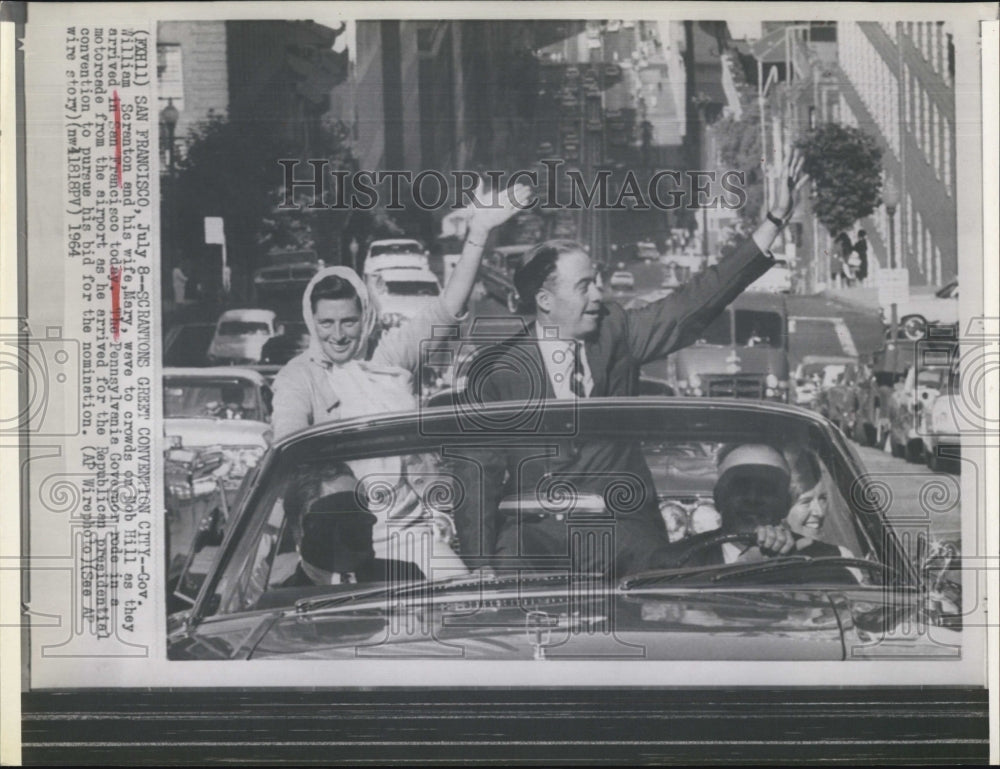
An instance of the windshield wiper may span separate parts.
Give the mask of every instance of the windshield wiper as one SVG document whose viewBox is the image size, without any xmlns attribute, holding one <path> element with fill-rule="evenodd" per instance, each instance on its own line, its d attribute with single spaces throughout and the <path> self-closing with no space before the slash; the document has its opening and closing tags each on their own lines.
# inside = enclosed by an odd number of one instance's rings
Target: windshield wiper
<svg viewBox="0 0 1000 769">
<path fill-rule="evenodd" d="M 819 558 L 810 558 L 806 556 L 785 556 L 752 563 L 735 563 L 722 566 L 663 570 L 643 573 L 622 580 L 619 586 L 621 590 L 628 591 L 673 582 L 712 584 L 735 581 L 744 578 L 796 571 L 813 572 L 832 567 L 844 570 L 853 568 L 896 577 L 901 573 L 897 568 L 866 559 L 835 556 Z"/>
</svg>

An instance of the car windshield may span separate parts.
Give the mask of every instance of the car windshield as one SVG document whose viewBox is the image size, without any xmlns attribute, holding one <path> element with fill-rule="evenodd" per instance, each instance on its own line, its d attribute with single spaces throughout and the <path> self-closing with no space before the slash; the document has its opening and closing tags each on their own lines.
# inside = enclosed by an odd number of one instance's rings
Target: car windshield
<svg viewBox="0 0 1000 769">
<path fill-rule="evenodd" d="M 723 527 L 720 468 L 726 456 L 743 447 L 769 443 L 794 467 L 807 455 L 814 460 L 815 476 L 807 483 L 810 494 L 822 486 L 823 512 L 810 536 L 823 544 L 824 554 L 848 558 L 874 558 L 874 549 L 851 506 L 853 477 L 834 448 L 804 421 L 760 420 L 753 424 L 730 418 L 728 426 L 715 419 L 676 423 L 653 412 L 610 417 L 605 430 L 581 429 L 571 440 L 538 433 L 522 435 L 503 450 L 520 459 L 512 463 L 525 480 L 520 492 L 506 485 L 495 506 L 500 521 L 560 516 L 597 522 L 622 505 L 634 513 L 641 508 L 664 525 L 666 544 L 680 545 Z M 454 515 L 470 498 L 487 449 L 473 441 L 459 441 L 441 451 L 441 439 L 429 439 L 415 423 L 406 450 L 387 451 L 374 446 L 346 449 L 342 438 L 317 438 L 284 453 L 268 472 L 244 514 L 244 538 L 214 584 L 215 598 L 208 604 L 223 614 L 294 605 L 305 598 L 356 591 L 359 586 L 324 582 L 304 559 L 310 547 L 302 517 L 318 511 L 356 515 L 359 508 L 376 516 L 372 539 L 375 559 L 404 560 L 424 579 L 446 579 L 464 571 L 435 550 L 406 539 L 408 530 L 447 544 L 455 554 L 463 551 Z M 616 456 L 637 450 L 649 474 L 562 474 L 553 471 L 553 457 L 567 446 L 587 445 L 599 456 Z M 776 496 L 770 515 L 778 522 L 792 519 L 791 497 Z M 792 585 L 829 580 L 829 573 L 794 573 Z M 320 557 L 334 558 L 335 544 L 325 539 Z M 357 577 L 357 582 L 386 582 L 383 577 Z M 553 551 L 553 567 L 567 568 Z M 413 529 L 416 520 L 426 521 L 426 528 Z M 740 484 L 751 482 L 744 471 Z M 746 543 L 734 549 L 735 558 Z"/>
<path fill-rule="evenodd" d="M 371 257 L 393 254 L 422 254 L 423 250 L 419 243 L 412 241 L 402 243 L 372 245 L 370 255 Z"/>
<path fill-rule="evenodd" d="M 439 286 L 435 282 L 429 281 L 410 281 L 388 280 L 385 283 L 387 290 L 390 294 L 405 296 L 438 296 L 440 292 Z"/>
<path fill-rule="evenodd" d="M 783 317 L 777 313 L 745 310 L 735 310 L 736 345 L 752 347 L 757 346 L 776 348 L 780 349 L 783 345 Z"/>
<path fill-rule="evenodd" d="M 925 369 L 918 371 L 916 379 L 918 386 L 933 388 L 939 388 L 946 384 L 948 379 L 949 373 L 948 369 L 931 368 L 933 369 Z"/>
<path fill-rule="evenodd" d="M 176 377 L 165 377 L 163 384 L 163 400 L 164 418 L 205 418 L 265 420 L 255 385 L 248 381 L 236 378 Z"/>
<path fill-rule="evenodd" d="M 718 346 L 731 344 L 732 340 L 730 327 L 732 315 L 730 310 L 727 310 L 706 327 L 698 341 L 698 344 L 707 345 L 716 345 Z"/>
<path fill-rule="evenodd" d="M 221 336 L 236 336 L 259 335 L 266 335 L 270 333 L 270 326 L 266 322 L 254 321 L 224 321 L 219 324 L 217 333 Z"/>
</svg>

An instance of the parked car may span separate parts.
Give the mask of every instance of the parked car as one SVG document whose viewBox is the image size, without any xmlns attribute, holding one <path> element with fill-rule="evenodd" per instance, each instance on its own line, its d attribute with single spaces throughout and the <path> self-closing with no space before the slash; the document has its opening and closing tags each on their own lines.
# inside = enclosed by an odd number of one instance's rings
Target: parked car
<svg viewBox="0 0 1000 769">
<path fill-rule="evenodd" d="M 957 324 L 959 319 L 959 296 L 958 279 L 947 284 L 932 295 L 911 295 L 907 301 L 896 306 L 900 332 L 906 339 L 913 340 L 924 339 L 929 325 L 951 326 Z"/>
<path fill-rule="evenodd" d="M 960 466 L 963 404 L 960 382 L 960 369 L 956 366 L 946 372 L 941 370 L 941 385 L 938 395 L 929 406 L 921 409 L 920 430 L 923 443 L 923 453 L 929 468 L 935 471 L 946 469 L 959 470 Z"/>
<path fill-rule="evenodd" d="M 413 317 L 418 312 L 429 304 L 437 301 L 441 293 L 441 286 L 436 276 L 429 270 L 421 270 L 409 268 L 393 268 L 380 270 L 369 275 L 367 282 L 372 299 L 381 324 L 386 327 L 397 326 Z"/>
<path fill-rule="evenodd" d="M 221 450 L 168 447 L 164 452 L 164 500 L 166 575 L 168 604 L 180 609 L 171 598 L 182 574 L 191 569 L 192 561 L 203 548 L 220 545 L 228 517 L 228 504 L 219 472 L 226 465 Z"/>
<path fill-rule="evenodd" d="M 276 312 L 264 309 L 234 309 L 225 311 L 220 317 L 216 325 L 215 333 L 206 355 L 208 363 L 213 364 L 223 363 L 236 365 L 250 363 L 259 363 L 263 346 L 275 333 Z"/>
<path fill-rule="evenodd" d="M 893 456 L 904 458 L 912 463 L 923 460 L 924 443 L 919 429 L 924 411 L 930 407 L 947 381 L 948 368 L 913 365 L 908 368 L 902 381 L 896 383 L 889 403 L 890 434 L 889 439 Z"/>
<path fill-rule="evenodd" d="M 848 365 L 852 365 L 856 359 L 846 356 L 806 355 L 793 372 L 796 387 L 794 403 L 804 407 L 815 407 L 825 387 L 831 386 Z"/>
<path fill-rule="evenodd" d="M 395 252 L 382 251 L 365 259 L 363 273 L 366 279 L 378 271 L 406 269 L 428 271 L 429 267 L 428 255 L 424 251 L 418 252 L 403 251 Z"/>
<path fill-rule="evenodd" d="M 400 254 L 411 254 L 426 255 L 426 250 L 423 244 L 419 241 L 412 239 L 381 239 L 375 240 L 370 243 L 366 253 L 366 262 L 373 257 Z"/>
<path fill-rule="evenodd" d="M 216 448 L 221 451 L 226 463 L 221 477 L 226 491 L 233 494 L 248 470 L 254 466 L 263 454 L 271 438 L 270 418 L 271 391 L 261 373 L 248 369 L 219 367 L 215 368 L 185 369 L 166 368 L 163 374 L 163 403 L 164 431 L 170 444 L 190 450 Z"/>
<path fill-rule="evenodd" d="M 824 420 L 800 409 L 772 404 L 669 398 L 597 398 L 547 403 L 530 430 L 500 438 L 494 428 L 523 412 L 523 403 L 500 403 L 479 407 L 478 419 L 461 423 L 452 407 L 330 423 L 287 437 L 273 447 L 252 475 L 231 514 L 228 533 L 204 577 L 179 583 L 191 606 L 168 618 L 167 656 L 172 660 L 318 660 L 372 658 L 440 659 L 449 653 L 467 660 L 580 660 L 634 655 L 636 665 L 652 660 L 785 661 L 856 661 L 863 658 L 926 659 L 952 654 L 961 640 L 961 592 L 942 570 L 916 568 L 887 519 L 884 495 L 866 493 L 869 477 L 850 444 Z M 651 474 L 612 495 L 581 492 L 573 478 L 561 479 L 560 498 L 570 500 L 580 533 L 567 553 L 554 554 L 549 565 L 530 570 L 457 576 L 433 572 L 430 554 L 414 555 L 426 577 L 398 578 L 383 570 L 356 581 L 303 580 L 297 539 L 306 540 L 287 501 L 301 493 L 303 478 L 337 476 L 361 488 L 372 480 L 343 475 L 343 462 L 357 464 L 371 458 L 421 457 L 421 476 L 405 478 L 415 495 L 444 527 L 456 500 L 457 468 L 485 446 L 504 441 L 527 456 L 545 456 L 560 442 L 606 441 L 638 442 Z M 757 561 L 621 573 L 609 582 L 574 568 L 575 550 L 606 530 L 610 507 L 653 495 L 675 543 L 719 525 L 711 502 L 723 446 L 771 440 L 788 453 L 812 452 L 829 484 L 824 535 L 839 555 L 812 558 L 796 554 Z M 560 513 L 542 486 L 534 493 L 504 493 L 497 510 L 532 516 Z M 327 504 L 359 504 L 357 492 L 323 497 Z M 703 543 L 715 547 L 734 536 L 718 536 Z M 935 633 L 902 631 L 932 625 Z"/>
<path fill-rule="evenodd" d="M 292 304 L 299 302 L 306 287 L 323 265 L 318 261 L 300 261 L 263 267 L 255 271 L 253 279 L 254 301 L 260 306 L 270 306 Z"/>
</svg>

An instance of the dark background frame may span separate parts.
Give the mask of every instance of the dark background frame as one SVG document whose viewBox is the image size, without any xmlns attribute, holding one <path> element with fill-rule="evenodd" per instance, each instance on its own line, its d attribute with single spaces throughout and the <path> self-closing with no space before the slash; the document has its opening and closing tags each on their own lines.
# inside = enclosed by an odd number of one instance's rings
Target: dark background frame
<svg viewBox="0 0 1000 769">
<path fill-rule="evenodd" d="M 986 764 L 989 756 L 988 689 L 928 687 L 851 688 L 635 689 L 631 688 L 287 690 L 125 690 L 32 692 L 22 695 L 23 764 L 179 765 L 237 763 L 328 764 L 575 764 L 754 763 L 777 764 Z"/>
</svg>

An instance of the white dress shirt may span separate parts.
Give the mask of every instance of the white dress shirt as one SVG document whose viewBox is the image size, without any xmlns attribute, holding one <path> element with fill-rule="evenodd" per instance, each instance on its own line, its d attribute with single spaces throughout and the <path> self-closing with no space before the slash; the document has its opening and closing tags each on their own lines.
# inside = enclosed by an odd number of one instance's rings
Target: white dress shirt
<svg viewBox="0 0 1000 769">
<path fill-rule="evenodd" d="M 557 399 L 572 399 L 577 397 L 571 387 L 574 365 L 574 348 L 578 350 L 584 375 L 584 393 L 589 397 L 593 389 L 594 383 L 583 342 L 576 343 L 558 337 L 558 329 L 536 324 L 540 349 L 547 373 Z"/>
</svg>

